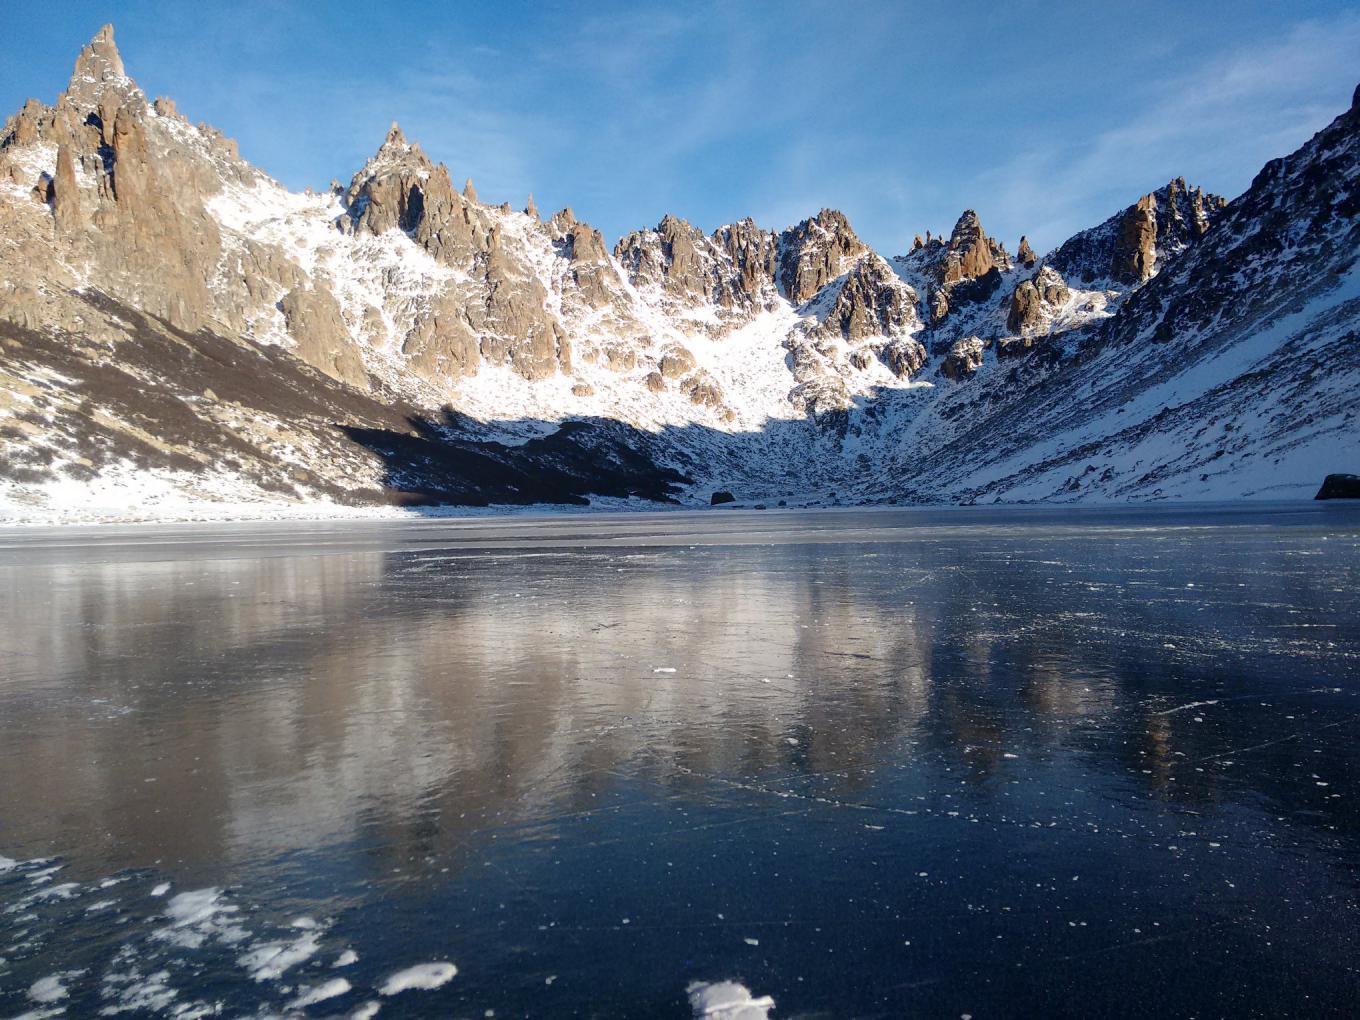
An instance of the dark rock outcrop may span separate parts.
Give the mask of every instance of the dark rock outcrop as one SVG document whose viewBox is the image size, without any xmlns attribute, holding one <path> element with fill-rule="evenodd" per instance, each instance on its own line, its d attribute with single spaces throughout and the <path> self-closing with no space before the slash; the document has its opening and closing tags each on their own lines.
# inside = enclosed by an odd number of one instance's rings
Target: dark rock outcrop
<svg viewBox="0 0 1360 1020">
<path fill-rule="evenodd" d="M 1330 474 L 1325 478 L 1323 483 L 1315 497 L 1316 500 L 1341 499 L 1360 499 L 1360 475 L 1350 474 Z"/>
<path fill-rule="evenodd" d="M 945 377 L 958 381 L 969 377 L 979 369 L 983 362 L 984 342 L 981 338 L 974 336 L 964 338 L 953 343 L 940 366 L 940 371 Z"/>
<path fill-rule="evenodd" d="M 1012 295 L 1007 318 L 1007 327 L 1014 333 L 1031 333 L 1046 327 L 1054 311 L 1068 301 L 1070 292 L 1061 276 L 1049 266 L 1042 266 L 1034 276 L 1019 283 Z"/>
</svg>

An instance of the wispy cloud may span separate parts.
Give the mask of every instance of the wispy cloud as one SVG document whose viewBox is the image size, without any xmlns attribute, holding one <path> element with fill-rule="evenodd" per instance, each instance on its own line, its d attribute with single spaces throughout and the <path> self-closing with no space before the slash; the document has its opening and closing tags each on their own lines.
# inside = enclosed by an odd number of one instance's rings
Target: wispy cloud
<svg viewBox="0 0 1360 1020">
<path fill-rule="evenodd" d="M 1360 17 L 1348 16 L 1332 21 L 1300 23 L 1278 40 L 1222 55 L 1196 71 L 1147 85 L 1136 116 L 1085 138 L 1067 139 L 1058 124 L 1047 132 L 1043 142 L 965 183 L 986 200 L 985 216 L 1008 233 L 1027 231 L 1047 248 L 1091 223 L 1079 217 L 1080 211 L 1102 206 L 1109 214 L 1177 175 L 1233 198 L 1268 159 L 1290 152 L 1346 107 L 1360 67 Z"/>
</svg>

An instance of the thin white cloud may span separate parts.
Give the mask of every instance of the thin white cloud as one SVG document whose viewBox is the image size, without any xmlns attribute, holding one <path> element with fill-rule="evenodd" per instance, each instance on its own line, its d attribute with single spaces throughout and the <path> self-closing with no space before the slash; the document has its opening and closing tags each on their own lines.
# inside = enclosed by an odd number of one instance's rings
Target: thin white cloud
<svg viewBox="0 0 1360 1020">
<path fill-rule="evenodd" d="M 1130 120 L 1074 142 L 1049 135 L 1048 145 L 1022 152 L 1003 165 L 966 182 L 986 203 L 983 215 L 1008 232 L 1027 231 L 1045 247 L 1055 245 L 1075 231 L 1099 221 L 1088 210 L 1103 209 L 1105 216 L 1177 175 L 1233 198 L 1267 160 L 1290 152 L 1346 108 L 1360 64 L 1360 17 L 1348 16 L 1329 22 L 1302 23 L 1274 42 L 1225 54 L 1192 73 L 1151 85 L 1142 112 Z"/>
</svg>

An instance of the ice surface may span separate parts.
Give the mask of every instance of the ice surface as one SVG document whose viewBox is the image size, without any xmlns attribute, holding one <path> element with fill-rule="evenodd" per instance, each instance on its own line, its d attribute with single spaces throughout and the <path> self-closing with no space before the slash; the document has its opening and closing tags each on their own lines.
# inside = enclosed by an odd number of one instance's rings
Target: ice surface
<svg viewBox="0 0 1360 1020">
<path fill-rule="evenodd" d="M 0 662 L 0 808 L 9 860 L 66 851 L 0 871 L 0 1017 L 38 1008 L 26 990 L 60 970 L 67 1015 L 191 1016 L 225 1002 L 240 1016 L 349 1014 L 413 963 L 457 955 L 458 977 L 436 992 L 385 999 L 388 1011 L 651 1015 L 681 1007 L 689 981 L 745 986 L 745 999 L 708 996 L 703 1005 L 793 1015 L 1038 1015 L 1056 998 L 1074 1012 L 1117 1013 L 1154 970 L 1169 1014 L 1345 1015 L 1353 997 L 1353 925 L 1324 922 L 1351 900 L 1357 795 L 1360 509 L 1320 505 L 1181 509 L 896 511 L 486 520 L 354 525 L 188 526 L 0 535 Z M 341 976 L 352 989 L 305 1008 L 291 1005 Z"/>
</svg>

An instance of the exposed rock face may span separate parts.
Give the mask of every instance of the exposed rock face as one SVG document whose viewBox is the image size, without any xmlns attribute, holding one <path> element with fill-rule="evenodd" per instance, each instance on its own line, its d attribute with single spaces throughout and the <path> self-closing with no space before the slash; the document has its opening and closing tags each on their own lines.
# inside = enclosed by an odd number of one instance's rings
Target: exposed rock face
<svg viewBox="0 0 1360 1020">
<path fill-rule="evenodd" d="M 940 371 L 945 377 L 956 380 L 961 380 L 970 376 L 982 366 L 985 346 L 983 340 L 977 337 L 967 337 L 952 344 L 948 353 L 941 365 Z"/>
<path fill-rule="evenodd" d="M 1157 201 L 1154 193 L 1143 197 L 1125 213 L 1121 222 L 1110 270 L 1110 277 L 1120 283 L 1133 284 L 1144 282 L 1154 274 L 1157 254 Z"/>
<path fill-rule="evenodd" d="M 1159 272 L 1165 262 L 1204 237 L 1226 204 L 1225 199 L 1188 186 L 1183 178 L 1177 178 L 1162 188 L 1143 197 L 1099 226 L 1075 235 L 1051 254 L 1046 261 L 1066 279 L 1097 285 L 1138 286 Z"/>
<path fill-rule="evenodd" d="M 1037 256 L 1031 247 L 1026 236 L 1021 236 L 1017 249 L 1016 261 L 1027 269 L 1033 267 L 1037 261 Z"/>
<path fill-rule="evenodd" d="M 1039 339 L 1033 335 L 1001 337 L 996 342 L 997 359 L 1002 360 L 1020 358 L 1034 351 L 1039 345 Z"/>
<path fill-rule="evenodd" d="M 909 337 L 895 341 L 885 347 L 881 355 L 884 362 L 893 373 L 900 378 L 905 379 L 918 372 L 926 365 L 927 353 L 924 346 L 918 341 Z"/>
<path fill-rule="evenodd" d="M 778 281 L 783 292 L 795 304 L 803 304 L 834 279 L 844 273 L 852 261 L 869 249 L 854 234 L 844 214 L 824 208 L 818 215 L 784 232 L 779 239 Z"/>
<path fill-rule="evenodd" d="M 696 405 L 713 408 L 721 408 L 724 403 L 724 395 L 721 387 L 711 374 L 701 369 L 683 379 L 678 388 Z"/>
<path fill-rule="evenodd" d="M 965 280 L 974 280 L 990 272 L 1004 257 L 1004 252 L 985 233 L 976 212 L 966 209 L 954 227 L 940 271 L 940 283 L 946 286 Z"/>
<path fill-rule="evenodd" d="M 298 343 L 298 357 L 336 379 L 364 390 L 370 388 L 362 360 L 352 342 L 344 324 L 340 308 L 333 295 L 324 288 L 293 288 L 279 301 L 288 331 Z"/>
<path fill-rule="evenodd" d="M 84 222 L 76 180 L 71 147 L 69 143 L 62 143 L 58 149 L 55 178 L 52 184 L 52 202 L 55 224 L 59 233 L 68 234 L 81 228 Z"/>
<path fill-rule="evenodd" d="M 91 41 L 81 51 L 76 61 L 67 94 L 71 103 L 79 109 L 97 109 L 106 91 L 111 88 L 119 89 L 127 87 L 127 78 L 121 56 L 115 44 L 113 26 L 106 23 Z"/>
<path fill-rule="evenodd" d="M 759 310 L 769 307 L 773 298 L 770 292 L 778 256 L 778 242 L 771 232 L 760 229 L 749 217 L 737 223 L 723 226 L 714 231 L 711 240 L 731 266 L 730 272 L 720 276 L 716 284 L 715 299 L 723 308 Z"/>
<path fill-rule="evenodd" d="M 976 213 L 966 209 L 957 222 L 947 244 L 927 233 L 926 241 L 919 247 L 914 246 L 907 258 L 910 266 L 928 282 L 927 300 L 929 321 L 938 326 L 950 313 L 950 309 L 987 300 L 1000 285 L 1003 273 L 1010 270 L 1011 262 L 1003 246 L 987 236 Z"/>
<path fill-rule="evenodd" d="M 852 341 L 882 336 L 890 337 L 899 335 L 921 325 L 916 311 L 917 297 L 913 289 L 901 281 L 884 260 L 870 253 L 855 263 L 838 293 L 833 306 L 818 328 L 821 335 L 836 335 Z"/>
<path fill-rule="evenodd" d="M 345 194 L 346 212 L 338 224 L 343 231 L 380 236 L 390 230 L 401 230 L 436 260 L 469 278 L 461 297 L 461 323 L 446 298 L 432 320 L 421 318 L 403 345 L 433 382 L 475 375 L 479 361 L 508 365 L 525 378 L 534 381 L 571 368 L 572 347 L 565 330 L 548 307 L 549 292 L 522 250 L 506 245 L 496 212 L 480 204 L 469 179 L 461 195 L 454 189 L 447 166 L 434 164 L 394 123 L 378 152 L 355 176 Z M 542 227 L 570 261 L 575 297 L 594 308 L 608 304 L 611 273 L 601 236 L 565 210 Z M 476 337 L 476 353 L 471 353 L 470 337 Z"/>
<path fill-rule="evenodd" d="M 719 228 L 709 237 L 682 219 L 668 215 L 652 230 L 635 232 L 620 239 L 613 252 L 631 283 L 645 293 L 657 295 L 658 304 L 672 314 L 681 315 L 693 309 L 712 305 L 718 316 L 704 327 L 712 335 L 721 335 L 773 305 L 777 247 L 776 234 L 760 229 L 749 219 Z"/>
<path fill-rule="evenodd" d="M 693 356 L 687 349 L 679 345 L 672 345 L 667 347 L 658 364 L 658 369 L 663 377 L 669 379 L 677 379 L 694 369 L 695 363 Z"/>
<path fill-rule="evenodd" d="M 1026 334 L 1045 329 L 1051 321 L 1053 313 L 1070 299 L 1070 292 L 1061 276 L 1049 266 L 1042 266 L 1034 276 L 1018 284 L 1012 295 L 1006 324 L 1012 332 Z"/>
<path fill-rule="evenodd" d="M 403 340 L 402 352 L 411 359 L 412 368 L 424 379 L 451 382 L 477 374 L 480 361 L 480 346 L 465 309 L 455 293 L 443 294 L 427 312 L 417 317 L 412 329 Z"/>
<path fill-rule="evenodd" d="M 560 253 L 569 260 L 572 280 L 582 300 L 592 308 L 603 308 L 616 301 L 617 295 L 617 276 L 601 233 L 587 224 L 571 223 L 558 239 Z"/>
<path fill-rule="evenodd" d="M 749 320 L 754 314 L 774 306 L 780 292 L 796 306 L 805 303 L 853 267 L 868 249 L 855 235 L 843 213 L 828 209 L 779 234 L 759 228 L 749 219 L 720 227 L 710 237 L 674 215 L 665 217 L 654 230 L 633 232 L 620 240 L 613 251 L 634 287 L 661 292 L 663 305 L 677 313 L 708 303 L 720 310 L 716 327 L 709 330 L 719 335 Z"/>
<path fill-rule="evenodd" d="M 403 231 L 434 257 L 451 266 L 463 265 L 478 255 L 487 255 L 493 246 L 492 226 L 465 197 L 456 193 L 446 166 L 433 164 L 418 145 L 409 143 L 398 125 L 394 122 L 378 152 L 353 178 L 345 194 L 346 214 L 339 222 L 342 229 L 379 235 L 395 228 Z"/>
<path fill-rule="evenodd" d="M 685 304 L 698 304 L 710 298 L 716 283 L 717 267 L 712 253 L 707 250 L 706 240 L 700 231 L 679 218 L 667 214 L 653 231 L 641 231 L 628 235 L 619 241 L 614 252 L 635 286 L 656 285 Z"/>
</svg>

